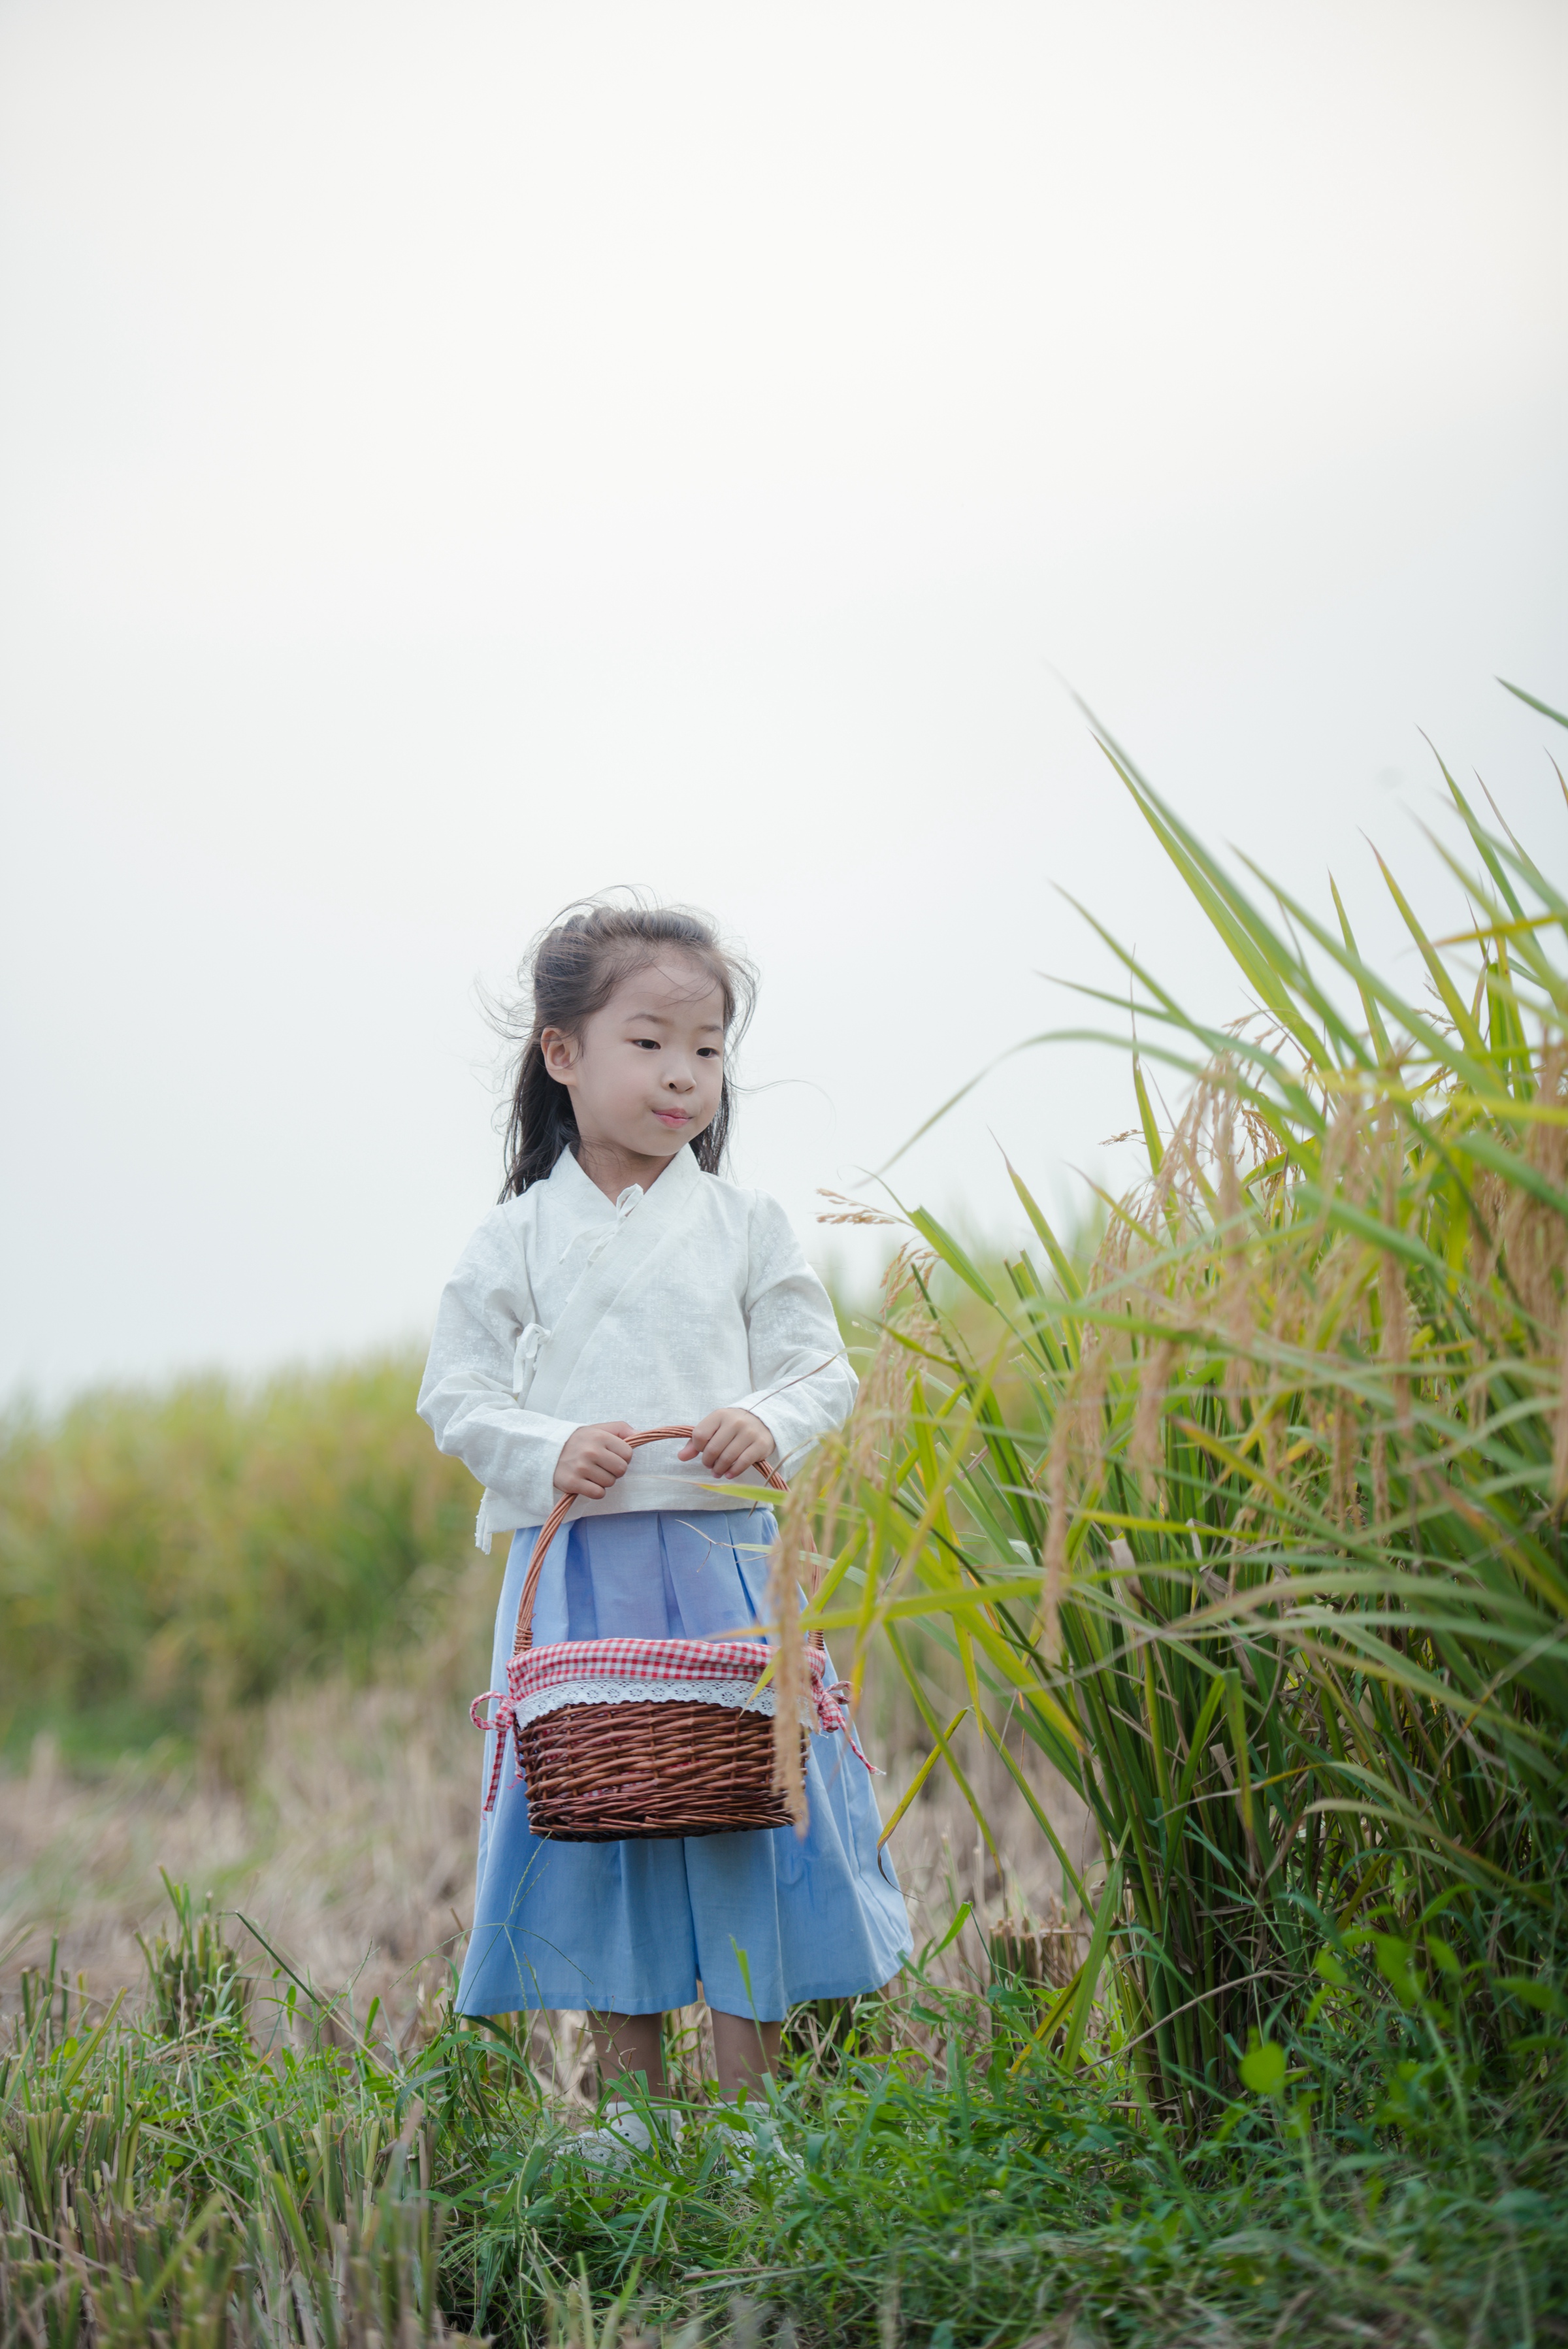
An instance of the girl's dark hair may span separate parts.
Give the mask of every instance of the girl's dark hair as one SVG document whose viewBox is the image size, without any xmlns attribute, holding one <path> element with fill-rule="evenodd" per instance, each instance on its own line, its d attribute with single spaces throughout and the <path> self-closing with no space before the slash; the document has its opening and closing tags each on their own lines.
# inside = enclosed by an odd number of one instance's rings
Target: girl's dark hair
<svg viewBox="0 0 1568 2349">
<path fill-rule="evenodd" d="M 520 1000 L 503 1019 L 504 1033 L 521 1045 L 512 1081 L 504 1145 L 503 1201 L 550 1176 L 562 1151 L 575 1144 L 579 1135 L 570 1090 L 549 1075 L 539 1040 L 551 1027 L 574 1037 L 624 978 L 674 950 L 699 965 L 724 997 L 727 1047 L 738 1043 L 752 1013 L 757 975 L 744 957 L 724 943 L 710 918 L 691 908 L 661 906 L 629 892 L 630 903 L 587 899 L 563 912 L 534 940 L 519 970 Z M 712 1121 L 689 1144 L 705 1173 L 721 1172 L 733 1124 L 734 1094 L 727 1054 L 719 1102 Z"/>
</svg>

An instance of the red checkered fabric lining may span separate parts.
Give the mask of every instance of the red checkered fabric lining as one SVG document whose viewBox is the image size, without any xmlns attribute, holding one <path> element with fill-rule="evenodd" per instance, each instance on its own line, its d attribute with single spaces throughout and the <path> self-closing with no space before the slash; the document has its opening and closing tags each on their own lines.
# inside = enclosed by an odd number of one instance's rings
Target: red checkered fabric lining
<svg viewBox="0 0 1568 2349">
<path fill-rule="evenodd" d="M 763 1640 L 610 1638 L 594 1640 L 554 1643 L 528 1650 L 511 1658 L 506 1673 L 512 1695 L 519 1700 L 569 1681 L 607 1679 L 729 1681 L 760 1678 L 769 1660 L 769 1650 Z M 808 1650 L 814 1684 L 823 1682 L 827 1659 L 821 1650 Z"/>
<path fill-rule="evenodd" d="M 523 1775 L 518 1706 L 542 1691 L 579 1682 L 603 1681 L 758 1682 L 767 1667 L 771 1652 L 765 1641 L 620 1639 L 553 1643 L 515 1654 L 507 1664 L 508 1692 L 490 1691 L 475 1700 L 469 1713 L 477 1727 L 498 1733 L 484 1810 L 492 1809 L 498 1792 L 503 1754 L 510 1739 L 517 1744 L 516 1784 Z M 847 1730 L 857 1753 L 865 1761 L 836 1692 L 844 1683 L 828 1683 L 825 1651 L 808 1647 L 812 1706 L 823 1733 Z M 494 1698 L 498 1712 L 487 1721 L 480 1709 Z"/>
</svg>

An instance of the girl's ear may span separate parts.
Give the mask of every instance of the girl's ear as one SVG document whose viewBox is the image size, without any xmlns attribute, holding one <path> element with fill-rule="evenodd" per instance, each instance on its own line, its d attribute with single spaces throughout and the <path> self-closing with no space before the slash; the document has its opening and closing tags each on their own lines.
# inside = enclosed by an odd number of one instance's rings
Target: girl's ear
<svg viewBox="0 0 1568 2349">
<path fill-rule="evenodd" d="M 578 1040 L 559 1029 L 547 1027 L 540 1036 L 541 1055 L 547 1071 L 555 1081 L 570 1087 L 574 1084 L 579 1050 Z"/>
</svg>

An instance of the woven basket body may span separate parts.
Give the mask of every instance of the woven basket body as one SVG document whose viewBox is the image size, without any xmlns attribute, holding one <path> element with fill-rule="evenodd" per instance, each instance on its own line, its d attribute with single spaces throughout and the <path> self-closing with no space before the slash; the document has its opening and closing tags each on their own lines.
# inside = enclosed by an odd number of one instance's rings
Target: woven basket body
<svg viewBox="0 0 1568 2349">
<path fill-rule="evenodd" d="M 526 1780 L 530 1827 L 536 1837 L 573 1842 L 688 1837 L 782 1826 L 789 1822 L 783 1795 L 773 1788 L 773 1723 L 770 1716 L 690 1700 L 567 1706 L 525 1726 L 518 1733 Z"/>
<path fill-rule="evenodd" d="M 475 1724 L 498 1732 L 487 1809 L 494 1804 L 508 1734 L 514 1735 L 531 1832 L 542 1838 L 582 1842 L 676 1837 L 775 1828 L 789 1823 L 786 1796 L 775 1787 L 773 1695 L 756 1689 L 770 1660 L 765 1643 L 737 1640 L 701 1642 L 637 1640 L 531 1649 L 533 1605 L 545 1555 L 571 1506 L 564 1498 L 539 1532 L 520 1600 L 514 1649 L 500 1713 L 486 1723 L 475 1700 Z M 819 1634 L 809 1650 L 807 1676 L 821 1725 L 838 1726 L 841 1716 L 821 1692 L 825 1659 Z M 573 1702 L 580 1674 L 591 1682 L 604 1673 L 593 1702 Z M 687 1428 L 665 1428 L 637 1434 L 634 1444 L 688 1435 Z M 784 1481 L 765 1465 L 761 1475 L 780 1491 Z"/>
</svg>

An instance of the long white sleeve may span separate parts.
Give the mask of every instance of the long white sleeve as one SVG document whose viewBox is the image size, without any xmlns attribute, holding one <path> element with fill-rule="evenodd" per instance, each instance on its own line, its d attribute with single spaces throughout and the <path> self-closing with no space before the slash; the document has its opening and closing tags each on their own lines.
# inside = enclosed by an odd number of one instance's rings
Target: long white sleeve
<svg viewBox="0 0 1568 2349">
<path fill-rule="evenodd" d="M 520 1514 L 515 1523 L 540 1524 L 554 1506 L 553 1473 L 561 1449 L 577 1423 L 531 1412 L 516 1400 L 513 1386 L 520 1333 L 538 1324 L 525 1265 L 511 1228 L 498 1209 L 476 1231 L 442 1293 L 428 1364 L 417 1406 L 443 1454 L 459 1456 L 490 1494 Z"/>
</svg>

